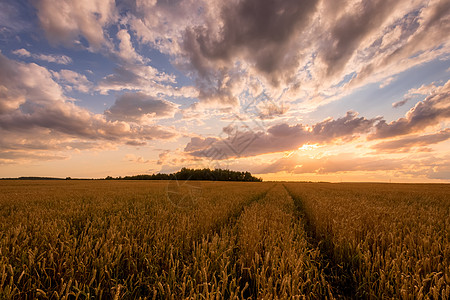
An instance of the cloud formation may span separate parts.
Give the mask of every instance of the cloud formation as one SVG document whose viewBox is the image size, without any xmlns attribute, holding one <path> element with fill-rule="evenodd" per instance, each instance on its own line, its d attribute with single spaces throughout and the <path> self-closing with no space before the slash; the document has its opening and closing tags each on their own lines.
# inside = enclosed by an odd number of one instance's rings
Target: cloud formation
<svg viewBox="0 0 450 300">
<path fill-rule="evenodd" d="M 65 0 L 56 4 L 48 0 L 38 0 L 34 2 L 40 22 L 50 41 L 68 44 L 86 39 L 94 52 L 103 46 L 120 61 L 117 71 L 105 78 L 98 88 L 103 93 L 116 90 L 131 89 L 145 92 L 143 81 L 159 80 L 157 74 L 165 73 L 158 70 L 151 77 L 142 75 L 148 59 L 135 51 L 133 44 L 144 43 L 170 57 L 172 64 L 193 78 L 197 91 L 190 88 L 189 95 L 195 95 L 201 102 L 231 107 L 239 106 L 248 89 L 248 82 L 256 80 L 270 99 L 278 99 L 283 95 L 287 96 L 282 101 L 304 98 L 306 104 L 313 107 L 335 100 L 357 88 L 371 82 L 383 80 L 383 86 L 402 71 L 440 57 L 446 53 L 450 46 L 446 35 L 450 27 L 448 1 L 402 0 L 393 2 L 385 0 L 367 1 L 294 0 L 194 1 L 189 0 L 171 1 L 79 1 L 75 4 Z M 178 94 L 167 85 L 154 87 L 160 91 Z M 121 23 L 114 37 L 108 29 L 114 23 Z M 133 67 L 130 63 L 142 65 Z M 203 107 L 198 105 L 192 109 Z"/>
<path fill-rule="evenodd" d="M 437 133 L 430 134 L 419 136 L 409 137 L 397 139 L 397 140 L 381 142 L 371 147 L 371 148 L 376 150 L 378 152 L 386 152 L 390 153 L 401 152 L 406 152 L 410 151 L 413 147 L 422 147 L 442 142 L 450 139 L 450 130 L 448 127 L 447 129 L 440 131 Z"/>
<path fill-rule="evenodd" d="M 261 167 L 254 173 L 261 174 L 276 173 L 282 171 L 293 174 L 311 174 L 315 175 L 338 174 L 341 176 L 346 173 L 359 172 L 365 177 L 360 177 L 360 181 L 366 181 L 369 175 L 374 174 L 383 175 L 390 178 L 394 177 L 405 178 L 412 177 L 423 179 L 441 179 L 448 180 L 450 175 L 448 166 L 450 161 L 449 156 L 435 157 L 418 157 L 408 156 L 400 158 L 391 158 L 376 156 L 361 156 L 350 153 L 344 153 L 333 155 L 323 155 L 316 157 L 312 157 L 296 153 L 296 154 L 284 157 L 270 164 Z"/>
<path fill-rule="evenodd" d="M 197 137 L 192 138 L 185 148 L 186 152 L 195 157 L 206 157 L 218 160 L 233 157 L 244 157 L 276 152 L 295 150 L 305 144 L 310 143 L 319 143 L 323 144 L 330 143 L 338 139 L 351 140 L 362 134 L 366 134 L 380 118 L 367 119 L 363 117 L 358 117 L 356 113 L 352 112 L 347 112 L 346 116 L 338 119 L 328 119 L 318 123 L 309 128 L 300 124 L 294 125 L 283 123 L 269 127 L 265 132 L 261 130 L 251 131 L 253 130 L 240 131 L 239 126 L 229 126 L 224 128 L 225 138 L 208 138 L 204 139 Z"/>
<path fill-rule="evenodd" d="M 350 111 L 345 116 L 335 120 L 330 118 L 309 127 L 300 124 L 292 125 L 282 123 L 270 127 L 266 130 L 260 129 L 253 130 L 249 128 L 243 131 L 239 126 L 239 122 L 224 128 L 223 132 L 228 136 L 224 137 L 212 137 L 204 139 L 198 137 L 192 138 L 185 148 L 186 152 L 195 157 L 205 157 L 218 160 L 222 160 L 232 157 L 245 157 L 269 153 L 295 150 L 303 145 L 316 143 L 325 144 L 340 140 L 349 142 L 359 136 L 366 136 L 368 140 L 384 139 L 422 132 L 430 126 L 438 126 L 444 121 L 450 119 L 450 80 L 442 86 L 431 89 L 424 89 L 410 90 L 409 94 L 431 92 L 424 100 L 420 101 L 402 117 L 389 123 L 381 117 L 372 118 L 358 117 L 357 113 Z M 393 141 L 382 142 L 372 147 L 378 151 L 404 152 L 413 147 L 437 143 L 448 139 L 448 130 L 446 129 L 435 134 L 431 134 L 419 137 L 410 137 Z M 426 148 L 421 151 L 428 151 Z"/>
<path fill-rule="evenodd" d="M 116 8 L 114 0 L 81 0 L 77 1 L 63 0 L 59 1 L 45 0 L 37 0 L 32 2 L 37 10 L 37 15 L 41 26 L 44 30 L 49 41 L 56 43 L 62 43 L 68 45 L 80 44 L 80 38 L 83 37 L 88 41 L 90 48 L 99 49 L 103 45 L 109 43 L 105 37 L 104 27 L 116 19 Z"/>
<path fill-rule="evenodd" d="M 351 12 L 342 14 L 331 27 L 330 33 L 321 46 L 320 57 L 326 66 L 326 77 L 334 75 L 338 72 L 342 71 L 354 54 L 364 40 L 376 30 L 378 30 L 395 10 L 395 6 L 399 4 L 401 1 L 376 0 L 378 1 L 364 1 L 353 3 L 353 8 Z"/>
<path fill-rule="evenodd" d="M 27 50 L 23 48 L 15 50 L 11 52 L 13 53 L 13 54 L 24 57 L 32 57 L 32 58 L 48 62 L 67 65 L 68 64 L 72 63 L 72 59 L 69 57 L 65 55 L 53 55 L 37 54 L 33 54 L 31 53 Z"/>
<path fill-rule="evenodd" d="M 172 130 L 165 129 L 158 125 L 138 126 L 121 121 L 107 121 L 103 115 L 97 115 L 66 100 L 63 90 L 52 78 L 52 74 L 45 68 L 34 63 L 26 64 L 10 60 L 0 54 L 0 119 L 0 132 L 4 141 L 9 140 L 10 145 L 15 145 L 14 150 L 22 153 L 34 144 L 48 148 L 47 144 L 56 144 L 69 146 L 71 141 L 76 142 L 83 140 L 95 146 L 98 140 L 102 140 L 117 144 L 133 141 L 143 141 L 155 139 L 169 139 L 178 135 Z M 35 142 L 47 139 L 48 143 Z"/>
<path fill-rule="evenodd" d="M 294 38 L 300 34 L 314 12 L 318 1 L 314 0 L 299 1 L 291 0 L 276 1 L 272 0 L 246 0 L 235 2 L 226 2 L 220 9 L 221 22 L 212 23 L 202 26 L 187 28 L 184 38 L 184 48 L 195 68 L 202 74 L 208 73 L 208 68 L 217 66 L 221 67 L 225 64 L 232 63 L 235 57 L 242 57 L 255 65 L 256 69 L 268 76 L 273 84 L 279 84 L 279 77 L 297 66 L 297 54 L 292 50 Z M 215 24 L 221 24 L 221 29 L 214 28 Z"/>
<path fill-rule="evenodd" d="M 58 72 L 51 72 L 56 80 L 64 85 L 66 90 L 70 91 L 73 89 L 84 93 L 88 93 L 93 87 L 93 84 L 89 81 L 85 75 L 69 70 L 65 69 Z"/>
<path fill-rule="evenodd" d="M 166 100 L 153 98 L 154 97 L 141 93 L 126 93 L 117 98 L 115 102 L 105 113 L 106 118 L 113 121 L 119 120 L 120 121 L 128 121 L 141 123 L 147 120 L 151 121 L 158 118 L 173 117 L 177 109 L 177 105 Z"/>
<path fill-rule="evenodd" d="M 326 174 L 342 172 L 349 172 L 360 171 L 367 172 L 401 170 L 408 166 L 411 160 L 401 159 L 382 159 L 375 157 L 360 157 L 350 153 L 342 153 L 340 154 L 316 157 L 312 158 L 309 156 L 297 154 L 282 158 L 267 166 L 262 167 L 258 172 L 258 174 L 276 173 L 277 172 L 283 171 L 296 174 L 305 174 L 309 173 L 322 174 Z"/>
<path fill-rule="evenodd" d="M 443 157 L 438 153 L 449 141 L 450 82 L 443 84 L 450 51 L 450 5 L 448 0 L 351 0 L 196 0 L 143 1 L 127 0 L 34 0 L 28 3 L 0 3 L 0 41 L 3 51 L 10 59 L 0 53 L 0 163 L 9 163 L 25 159 L 65 159 L 71 152 L 120 147 L 152 147 L 151 139 L 173 139 L 181 132 L 192 139 L 185 146 L 173 143 L 158 158 L 133 160 L 161 165 L 163 170 L 179 164 L 217 160 L 227 164 L 227 158 L 248 161 L 287 155 L 286 151 L 304 151 L 308 146 L 325 145 L 329 152 L 313 157 L 292 155 L 269 167 L 293 173 L 374 172 L 388 170 L 414 175 L 421 171 L 430 178 L 448 178 L 448 167 L 432 161 Z M 397 117 L 401 109 L 387 111 L 384 117 L 372 117 L 385 109 L 387 99 L 415 86 L 391 105 L 394 109 L 406 104 L 413 106 L 403 117 Z M 333 115 L 339 105 L 324 105 L 341 100 L 348 111 L 347 105 L 358 105 L 361 115 L 351 111 L 340 117 Z M 341 152 L 348 152 L 358 143 L 355 155 L 337 155 L 329 149 L 342 146 Z M 103 113 L 95 113 L 82 106 L 101 107 L 107 108 Z M 414 68 L 425 70 L 423 78 L 416 76 Z M 320 121 L 325 112 L 334 117 Z M 311 126 L 299 124 L 307 119 Z M 377 165 L 375 154 L 381 157 Z M 42 33 L 50 43 L 42 39 Z"/>
<path fill-rule="evenodd" d="M 158 97 L 158 95 L 162 95 L 166 97 L 184 97 L 191 98 L 199 96 L 197 90 L 189 86 L 176 87 L 172 85 L 175 81 L 174 76 L 158 71 L 155 67 L 140 64 L 136 65 L 132 64 L 133 65 L 125 65 L 117 67 L 114 73 L 108 75 L 99 81 L 95 89 L 102 94 L 106 95 L 112 91 L 120 91 L 125 90 L 138 91 Z"/>
<path fill-rule="evenodd" d="M 450 118 L 450 79 L 446 84 L 438 89 L 422 101 L 420 101 L 412 108 L 407 112 L 406 116 L 397 120 L 388 123 L 384 120 L 381 120 L 375 127 L 376 131 L 371 135 L 370 134 L 369 139 L 376 139 L 385 138 L 417 132 L 425 130 L 427 127 L 437 125 L 442 121 Z"/>
</svg>

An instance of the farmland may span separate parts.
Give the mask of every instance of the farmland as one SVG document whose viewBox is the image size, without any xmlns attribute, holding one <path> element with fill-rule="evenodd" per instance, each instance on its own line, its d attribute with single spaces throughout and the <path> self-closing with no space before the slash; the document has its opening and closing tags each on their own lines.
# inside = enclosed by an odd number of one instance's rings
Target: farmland
<svg viewBox="0 0 450 300">
<path fill-rule="evenodd" d="M 440 184 L 309 183 L 237 182 L 191 182 L 187 184 L 164 181 L 13 181 L 0 181 L 0 299 L 60 299 L 64 298 L 143 299 L 302 298 L 357 298 L 448 299 L 450 295 L 450 185 Z"/>
</svg>

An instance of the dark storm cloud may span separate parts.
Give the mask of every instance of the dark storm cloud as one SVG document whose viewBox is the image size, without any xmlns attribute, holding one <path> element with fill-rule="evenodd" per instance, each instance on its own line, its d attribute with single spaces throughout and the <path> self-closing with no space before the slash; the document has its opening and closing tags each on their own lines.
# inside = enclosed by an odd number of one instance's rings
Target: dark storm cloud
<svg viewBox="0 0 450 300">
<path fill-rule="evenodd" d="M 219 63 L 229 63 L 237 56 L 242 56 L 254 63 L 256 68 L 270 78 L 274 84 L 278 83 L 277 75 L 292 71 L 297 65 L 296 51 L 291 51 L 291 42 L 304 28 L 316 8 L 318 0 L 305 0 L 301 1 L 295 0 L 247 0 L 236 2 L 227 2 L 223 6 L 220 14 L 223 25 L 218 31 L 210 26 L 199 26 L 187 29 L 184 38 L 184 49 L 188 54 L 192 64 L 202 77 L 208 74 L 210 66 Z"/>
<path fill-rule="evenodd" d="M 358 118 L 355 112 L 348 112 L 346 116 L 335 120 L 331 119 L 313 125 L 310 130 L 301 124 L 291 125 L 284 123 L 270 127 L 266 132 L 258 131 L 245 131 L 233 130 L 228 127 L 226 129 L 227 137 L 223 139 L 213 138 L 204 139 L 200 138 L 192 138 L 190 143 L 187 144 L 185 151 L 196 157 L 208 157 L 216 159 L 220 158 L 240 156 L 249 156 L 275 152 L 294 150 L 307 143 L 328 143 L 340 138 L 345 139 L 351 139 L 360 134 L 367 133 L 379 119 L 378 118 L 368 119 L 362 117 Z"/>
<path fill-rule="evenodd" d="M 164 117 L 173 117 L 177 107 L 176 105 L 168 101 L 161 99 L 157 99 L 143 93 L 126 93 L 121 95 L 109 109 L 105 111 L 105 116 L 110 120 L 130 121 L 137 122 L 141 122 L 145 117 L 152 119 Z"/>
</svg>

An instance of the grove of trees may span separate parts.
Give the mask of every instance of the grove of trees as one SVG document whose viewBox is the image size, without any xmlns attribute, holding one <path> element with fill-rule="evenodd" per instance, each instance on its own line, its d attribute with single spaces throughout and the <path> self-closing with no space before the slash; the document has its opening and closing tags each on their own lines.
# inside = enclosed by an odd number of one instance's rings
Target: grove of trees
<svg viewBox="0 0 450 300">
<path fill-rule="evenodd" d="M 234 181 L 257 182 L 261 182 L 263 178 L 259 178 L 252 176 L 250 172 L 244 172 L 234 171 L 226 169 L 216 169 L 212 170 L 208 168 L 200 169 L 196 169 L 182 168 L 181 170 L 175 173 L 168 174 L 160 173 L 149 175 L 139 175 L 120 177 L 115 177 L 108 176 L 104 179 L 109 180 L 196 180 L 219 181 Z"/>
</svg>

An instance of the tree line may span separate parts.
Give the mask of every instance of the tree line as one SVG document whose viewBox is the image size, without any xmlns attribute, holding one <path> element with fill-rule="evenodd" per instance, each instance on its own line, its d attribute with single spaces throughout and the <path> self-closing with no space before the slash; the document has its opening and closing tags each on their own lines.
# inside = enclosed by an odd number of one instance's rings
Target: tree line
<svg viewBox="0 0 450 300">
<path fill-rule="evenodd" d="M 130 176 L 120 177 L 114 177 L 108 176 L 104 179 L 109 180 L 195 180 L 218 181 L 234 181 L 257 182 L 262 182 L 262 178 L 258 178 L 254 176 L 252 176 L 250 172 L 244 172 L 234 171 L 226 169 L 216 169 L 212 170 L 208 168 L 200 169 L 196 169 L 182 168 L 181 170 L 175 173 L 168 174 L 160 173 L 148 175 L 146 174 Z"/>
</svg>

